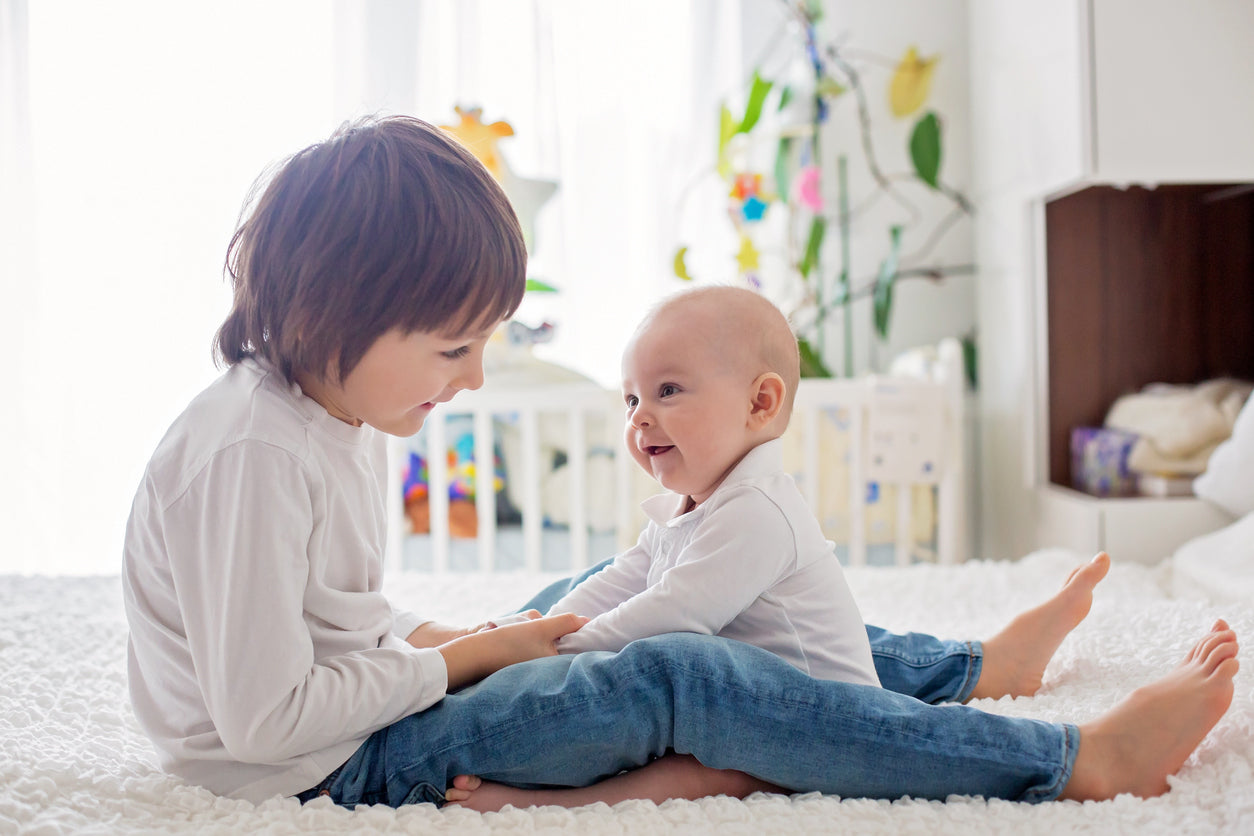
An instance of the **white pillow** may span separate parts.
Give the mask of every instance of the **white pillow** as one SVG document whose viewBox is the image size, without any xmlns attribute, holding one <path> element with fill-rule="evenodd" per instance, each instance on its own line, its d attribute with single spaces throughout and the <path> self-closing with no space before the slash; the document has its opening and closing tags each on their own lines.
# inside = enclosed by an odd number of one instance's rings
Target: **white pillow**
<svg viewBox="0 0 1254 836">
<path fill-rule="evenodd" d="M 1254 511 L 1254 397 L 1250 397 L 1237 416 L 1231 436 L 1218 447 L 1209 459 L 1205 472 L 1194 481 L 1193 488 L 1196 495 L 1225 509 L 1234 516 L 1241 517 Z"/>
<path fill-rule="evenodd" d="M 1254 514 L 1248 514 L 1227 527 L 1190 540 L 1178 548 L 1170 560 L 1172 593 L 1176 598 L 1204 598 L 1219 602 L 1254 602 Z"/>
</svg>

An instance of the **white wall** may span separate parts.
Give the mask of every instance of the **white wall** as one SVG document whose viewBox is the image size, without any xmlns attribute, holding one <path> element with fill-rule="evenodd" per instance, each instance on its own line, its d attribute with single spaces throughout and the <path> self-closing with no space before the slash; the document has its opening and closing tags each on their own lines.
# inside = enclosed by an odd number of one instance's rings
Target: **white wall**
<svg viewBox="0 0 1254 836">
<path fill-rule="evenodd" d="M 882 169 L 889 175 L 913 171 L 908 151 L 909 132 L 924 110 L 935 110 L 943 122 L 942 181 L 969 195 L 971 180 L 967 2 L 963 0 L 827 0 L 822 30 L 825 37 L 843 44 L 860 69 L 868 97 L 873 142 Z M 870 301 L 857 304 L 854 315 L 855 370 L 884 369 L 897 353 L 913 346 L 934 344 L 946 336 L 963 336 L 975 326 L 975 277 L 969 275 L 949 278 L 942 285 L 913 279 L 897 285 L 888 342 L 882 345 L 873 336 Z M 953 206 L 923 186 L 901 187 L 918 211 L 917 218 L 888 198 L 881 198 L 853 227 L 851 249 L 855 287 L 874 277 L 887 250 L 888 228 L 892 223 L 910 223 L 903 235 L 902 254 L 916 250 Z M 851 204 L 856 205 L 874 189 L 863 151 L 852 94 L 838 99 L 823 139 L 825 157 L 842 152 L 849 156 Z M 900 120 L 890 112 L 888 88 L 895 64 L 911 45 L 923 56 L 941 56 L 934 72 L 931 94 L 920 111 Z M 973 261 L 972 223 L 969 217 L 952 227 L 923 261 L 902 266 L 969 264 Z M 839 259 L 836 229 L 828 229 L 825 263 L 835 266 Z M 835 205 L 835 183 L 827 182 L 828 199 Z M 829 340 L 838 343 L 843 338 L 834 334 Z"/>
</svg>

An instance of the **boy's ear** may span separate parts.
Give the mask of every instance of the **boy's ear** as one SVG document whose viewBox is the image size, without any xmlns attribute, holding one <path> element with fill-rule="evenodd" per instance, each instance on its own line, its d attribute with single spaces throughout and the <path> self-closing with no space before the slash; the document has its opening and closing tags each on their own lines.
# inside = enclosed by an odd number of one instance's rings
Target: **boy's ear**
<svg viewBox="0 0 1254 836">
<path fill-rule="evenodd" d="M 783 407 L 786 391 L 786 387 L 780 375 L 773 372 L 767 372 L 759 376 L 753 383 L 751 410 L 749 418 L 750 426 L 754 429 L 759 429 L 771 423 L 780 413 Z"/>
</svg>

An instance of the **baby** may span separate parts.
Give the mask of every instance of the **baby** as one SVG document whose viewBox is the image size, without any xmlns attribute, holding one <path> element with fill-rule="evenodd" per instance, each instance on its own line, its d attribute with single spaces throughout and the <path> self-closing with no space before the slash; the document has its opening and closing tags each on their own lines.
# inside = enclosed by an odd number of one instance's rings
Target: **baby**
<svg viewBox="0 0 1254 836">
<path fill-rule="evenodd" d="M 773 304 L 750 289 L 706 287 L 674 295 L 655 308 L 638 327 L 624 352 L 622 388 L 627 410 L 626 445 L 634 459 L 669 491 L 642 504 L 649 521 L 636 545 L 556 603 L 549 612 L 592 616 L 591 622 L 557 642 L 559 652 L 618 651 L 634 640 L 663 633 L 684 632 L 717 635 L 766 648 L 813 677 L 879 686 L 866 630 L 835 554 L 790 476 L 783 471 L 781 436 L 788 424 L 800 374 L 797 342 L 785 317 Z"/>
<path fill-rule="evenodd" d="M 796 342 L 782 314 L 752 291 L 713 286 L 670 297 L 646 317 L 630 341 L 623 360 L 623 391 L 627 409 L 626 445 L 635 459 L 671 492 L 645 502 L 649 521 L 637 545 L 576 585 L 548 611 L 593 617 L 582 627 L 557 639 L 558 653 L 622 649 L 636 640 L 667 632 L 714 634 L 765 648 L 813 677 L 859 684 L 858 692 L 882 693 L 872 659 L 868 636 L 833 551 L 781 464 L 781 445 L 799 375 Z M 591 786 L 572 788 L 519 788 L 461 773 L 445 793 L 446 800 L 480 811 L 548 804 L 570 807 L 629 799 L 664 799 L 791 791 L 734 768 L 717 769 L 676 748 L 645 766 L 613 775 Z M 1152 693 L 1188 704 L 1205 689 L 1217 698 L 1190 736 L 1166 732 L 1184 753 L 1226 709 L 1236 665 L 1235 637 L 1220 620 L 1175 674 L 1129 699 L 1110 714 L 1141 730 L 1129 736 L 1116 732 L 1125 745 L 1146 745 L 1167 715 L 1149 718 Z M 1102 553 L 1072 575 L 1062 593 L 984 645 L 987 652 L 1018 634 L 1011 657 L 1026 662 L 1025 647 L 1039 639 L 1034 681 L 1025 688 L 1004 688 L 990 666 L 972 696 L 1036 692 L 1045 664 L 1064 635 L 1087 613 L 1093 588 L 1109 568 L 1109 558 Z M 1127 780 L 1139 755 L 1119 765 L 1077 766 L 1074 775 Z M 1109 723 L 1105 720 L 1081 730 L 1089 755 L 1099 762 Z M 842 755 L 858 763 L 859 755 L 847 750 Z M 968 710 L 953 707 L 952 720 Z M 1185 711 L 1179 724 L 1191 724 Z"/>
</svg>

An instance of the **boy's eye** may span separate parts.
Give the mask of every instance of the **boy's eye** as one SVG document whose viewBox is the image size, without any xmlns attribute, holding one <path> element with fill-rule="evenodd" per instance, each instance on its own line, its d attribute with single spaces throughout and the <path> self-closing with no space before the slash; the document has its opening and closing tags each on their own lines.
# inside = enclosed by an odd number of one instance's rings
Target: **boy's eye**
<svg viewBox="0 0 1254 836">
<path fill-rule="evenodd" d="M 664 384 L 659 389 L 659 395 L 664 398 L 678 393 L 678 387 L 672 384 Z"/>
<path fill-rule="evenodd" d="M 628 395 L 625 397 L 625 401 L 627 408 L 631 409 L 636 407 L 638 403 L 638 398 L 633 395 Z"/>
<path fill-rule="evenodd" d="M 467 356 L 470 352 L 470 346 L 463 346 L 449 351 L 441 352 L 444 357 L 451 360 L 455 360 Z"/>
</svg>

